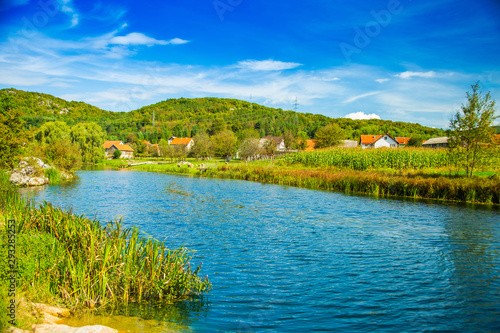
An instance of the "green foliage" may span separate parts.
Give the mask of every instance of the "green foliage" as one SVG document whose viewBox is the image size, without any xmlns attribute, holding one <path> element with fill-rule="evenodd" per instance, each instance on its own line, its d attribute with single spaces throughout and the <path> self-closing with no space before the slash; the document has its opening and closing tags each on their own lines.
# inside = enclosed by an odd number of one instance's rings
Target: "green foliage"
<svg viewBox="0 0 500 333">
<path fill-rule="evenodd" d="M 203 131 L 197 133 L 193 139 L 194 143 L 190 151 L 190 155 L 194 156 L 198 159 L 199 158 L 207 158 L 213 156 L 214 148 L 213 143 L 210 139 L 208 135 Z"/>
<path fill-rule="evenodd" d="M 115 159 L 119 159 L 122 154 L 122 152 L 118 149 L 117 149 L 113 151 L 113 158 Z"/>
<path fill-rule="evenodd" d="M 225 158 L 226 160 L 230 160 L 232 156 L 236 153 L 237 145 L 237 139 L 233 132 L 229 130 L 224 131 L 219 133 L 213 136 L 212 140 L 216 155 Z"/>
<path fill-rule="evenodd" d="M 483 97 L 479 89 L 479 81 L 477 83 L 471 86 L 472 93 L 467 92 L 467 104 L 462 106 L 460 111 L 457 112 L 450 121 L 449 141 L 450 153 L 456 156 L 458 162 L 465 170 L 468 177 L 472 176 L 474 170 L 485 163 L 485 159 L 489 156 L 487 148 L 492 142 L 492 135 L 496 132 L 492 126 L 494 120 L 499 117 L 495 117 L 495 101 L 492 100 L 489 92 Z"/>
<path fill-rule="evenodd" d="M 38 143 L 42 145 L 50 145 L 59 141 L 66 140 L 70 139 L 70 128 L 65 122 L 61 121 L 54 122 L 48 122 L 43 124 L 35 134 L 35 138 Z"/>
<path fill-rule="evenodd" d="M 52 185 L 56 185 L 61 183 L 63 178 L 61 173 L 58 169 L 52 168 L 50 168 L 45 170 L 45 176 L 49 179 L 49 183 Z"/>
<path fill-rule="evenodd" d="M 313 138 L 319 129 L 329 124 L 336 124 L 345 131 L 345 138 L 358 140 L 361 134 L 389 133 L 393 136 L 418 137 L 425 139 L 446 135 L 444 130 L 414 124 L 373 119 L 369 120 L 354 120 L 346 118 L 333 119 L 322 115 L 297 113 L 292 111 L 285 111 L 239 100 L 218 98 L 170 99 L 129 112 L 107 112 L 81 102 L 69 102 L 44 94 L 26 92 L 13 89 L 3 89 L 0 94 L 11 94 L 15 100 L 14 107 L 23 112 L 27 127 L 40 127 L 44 122 L 60 120 L 71 126 L 83 122 L 97 122 L 107 133 L 108 138 L 126 141 L 129 135 L 156 143 L 173 135 L 179 137 L 193 136 L 202 130 L 212 135 L 230 128 L 242 143 L 247 137 L 253 137 L 256 132 L 258 137 L 263 137 L 268 135 L 283 136 L 288 132 L 301 139 Z M 155 112 L 155 127 L 151 126 L 153 111 Z M 255 132 L 248 136 L 250 129 Z"/>
<path fill-rule="evenodd" d="M 334 146 L 339 144 L 342 139 L 345 139 L 345 132 L 340 128 L 338 124 L 329 124 L 324 127 L 320 128 L 315 134 L 316 148 L 324 148 Z"/>
<path fill-rule="evenodd" d="M 260 149 L 259 144 L 259 139 L 253 138 L 247 138 L 241 145 L 239 154 L 242 159 L 247 159 L 256 155 L 257 155 Z"/>
<path fill-rule="evenodd" d="M 21 119 L 21 112 L 15 108 L 14 99 L 10 96 L 4 94 L 0 96 L 0 168 L 12 168 L 17 161 L 21 153 L 21 149 L 24 138 L 23 123 L 25 122 Z"/>
<path fill-rule="evenodd" d="M 417 137 L 412 137 L 408 142 L 407 146 L 410 147 L 421 147 L 423 142 L 424 141 Z"/>
<path fill-rule="evenodd" d="M 77 144 L 81 153 L 83 163 L 88 164 L 95 164 L 104 158 L 104 150 L 101 148 L 105 140 L 105 133 L 99 125 L 95 123 L 79 123 L 71 128 L 71 132 L 70 133 L 72 141 Z"/>
</svg>

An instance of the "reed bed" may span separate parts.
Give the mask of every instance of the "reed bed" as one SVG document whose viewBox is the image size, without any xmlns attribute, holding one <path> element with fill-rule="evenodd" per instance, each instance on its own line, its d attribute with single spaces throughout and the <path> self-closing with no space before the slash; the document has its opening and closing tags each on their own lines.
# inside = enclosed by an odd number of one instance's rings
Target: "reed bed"
<svg viewBox="0 0 500 333">
<path fill-rule="evenodd" d="M 23 289 L 32 291 L 43 290 L 62 299 L 66 305 L 76 308 L 90 308 L 122 305 L 131 302 L 172 302 L 196 295 L 201 295 L 212 290 L 208 277 L 203 278 L 198 275 L 200 268 L 191 269 L 190 261 L 193 253 L 184 248 L 169 250 L 165 243 L 141 235 L 137 228 L 124 228 L 121 221 L 115 221 L 102 227 L 99 221 L 85 218 L 57 208 L 46 202 L 36 209 L 16 193 L 4 192 L 0 196 L 0 206 L 6 218 L 16 219 L 19 248 L 18 280 Z M 1 257 L 0 268 L 6 264 Z"/>
<path fill-rule="evenodd" d="M 283 155 L 277 159 L 277 163 L 281 165 L 291 165 L 298 164 L 309 167 L 333 167 L 350 170 L 361 170 L 387 168 L 401 170 L 405 170 L 410 169 L 419 170 L 427 168 L 441 168 L 448 167 L 453 164 L 446 150 L 442 149 L 406 148 L 402 149 L 373 149 L 351 148 L 331 148 L 333 149 L 320 150 L 309 152 L 301 152 Z"/>
<path fill-rule="evenodd" d="M 498 177 L 481 178 L 477 177 L 471 178 L 436 176 L 419 173 L 410 173 L 403 175 L 391 173 L 362 171 L 351 171 L 333 172 L 326 170 L 301 169 L 277 167 L 247 166 L 225 166 L 215 169 L 207 170 L 207 176 L 255 181 L 316 189 L 338 191 L 348 193 L 361 193 L 376 196 L 390 196 L 420 198 L 491 204 L 499 205 L 500 181 Z"/>
</svg>

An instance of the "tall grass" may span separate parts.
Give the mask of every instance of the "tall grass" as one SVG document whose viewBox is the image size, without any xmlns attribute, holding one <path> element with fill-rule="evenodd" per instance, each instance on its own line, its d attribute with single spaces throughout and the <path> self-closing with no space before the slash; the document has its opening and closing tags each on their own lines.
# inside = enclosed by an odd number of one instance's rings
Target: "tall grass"
<svg viewBox="0 0 500 333">
<path fill-rule="evenodd" d="M 52 185 L 56 185 L 61 184 L 63 178 L 61 173 L 58 169 L 54 168 L 50 168 L 45 170 L 45 176 L 49 179 L 49 183 Z"/>
<path fill-rule="evenodd" d="M 277 159 L 277 163 L 281 165 L 287 165 L 300 164 L 304 166 L 315 167 L 336 167 L 351 170 L 365 170 L 373 168 L 387 168 L 404 170 L 409 169 L 440 168 L 450 166 L 449 154 L 444 149 L 432 149 L 414 148 L 392 149 L 333 148 L 333 149 L 313 151 L 311 152 L 301 152 L 283 155 Z"/>
<path fill-rule="evenodd" d="M 206 175 L 214 177 L 249 180 L 284 185 L 305 187 L 314 189 L 331 190 L 349 193 L 360 193 L 378 196 L 391 196 L 421 198 L 467 202 L 473 202 L 491 204 L 499 204 L 500 182 L 499 177 L 479 178 L 470 178 L 435 176 L 418 173 L 412 173 L 401 175 L 391 173 L 362 171 L 353 171 L 331 172 L 327 170 L 293 169 L 276 167 L 248 166 L 225 166 L 215 169 L 208 169 Z"/>
<path fill-rule="evenodd" d="M 132 302 L 150 301 L 159 302 L 173 302 L 194 295 L 198 295 L 210 291 L 211 285 L 207 278 L 203 278 L 198 275 L 200 267 L 192 269 L 190 265 L 191 252 L 184 248 L 169 250 L 165 243 L 141 235 L 137 228 L 124 228 L 121 220 L 102 226 L 98 221 L 85 218 L 57 208 L 46 202 L 36 209 L 18 195 L 2 193 L 0 197 L 0 206 L 5 216 L 16 220 L 18 237 L 21 241 L 19 256 L 23 258 L 22 263 L 18 269 L 18 280 L 22 288 L 34 293 L 38 290 L 45 290 L 52 295 L 56 295 L 72 308 L 89 307 L 116 306 Z M 0 268 L 5 267 L 3 260 L 7 257 L 3 255 L 0 259 Z M 2 239 L 0 243 L 4 245 L 6 240 Z"/>
</svg>

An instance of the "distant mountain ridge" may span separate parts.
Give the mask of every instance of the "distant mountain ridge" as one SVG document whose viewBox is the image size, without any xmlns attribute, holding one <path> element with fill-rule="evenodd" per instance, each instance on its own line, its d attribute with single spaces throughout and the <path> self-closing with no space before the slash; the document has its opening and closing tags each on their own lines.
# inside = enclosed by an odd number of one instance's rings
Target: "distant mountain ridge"
<svg viewBox="0 0 500 333">
<path fill-rule="evenodd" d="M 71 125 L 80 122 L 96 122 L 107 132 L 109 139 L 125 140 L 128 134 L 132 134 L 155 143 L 162 139 L 172 136 L 191 137 L 201 130 L 213 134 L 225 129 L 231 130 L 238 135 L 252 129 L 262 137 L 268 135 L 280 136 L 290 131 L 294 136 L 313 138 L 316 130 L 330 123 L 337 123 L 346 133 L 346 138 L 358 140 L 361 134 L 378 134 L 389 133 L 393 136 L 416 137 L 423 139 L 445 135 L 445 130 L 427 127 L 418 124 L 374 119 L 370 120 L 354 120 L 346 118 L 332 118 L 322 115 L 282 110 L 236 99 L 207 97 L 203 98 L 185 98 L 169 99 L 128 112 L 119 112 L 107 111 L 83 102 L 68 101 L 48 94 L 29 92 L 11 88 L 0 90 L 0 97 L 9 95 L 11 105 L 20 110 L 28 128 L 36 129 L 47 121 L 64 121 Z"/>
</svg>

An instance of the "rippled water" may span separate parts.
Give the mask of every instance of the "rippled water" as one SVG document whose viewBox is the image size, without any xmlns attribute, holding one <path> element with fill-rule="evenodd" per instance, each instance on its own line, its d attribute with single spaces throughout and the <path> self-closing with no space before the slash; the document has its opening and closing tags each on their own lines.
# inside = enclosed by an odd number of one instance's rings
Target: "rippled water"
<svg viewBox="0 0 500 333">
<path fill-rule="evenodd" d="M 125 225 L 138 225 L 142 231 L 168 243 L 172 248 L 185 246 L 196 251 L 193 263 L 203 263 L 201 273 L 208 275 L 215 289 L 204 299 L 188 301 L 153 312 L 165 325 L 157 325 L 157 331 L 176 329 L 200 331 L 233 331 L 302 332 L 306 331 L 381 332 L 419 332 L 423 331 L 484 332 L 500 331 L 500 213 L 494 209 L 474 209 L 465 206 L 351 196 L 335 193 L 233 180 L 201 179 L 154 173 L 123 171 L 83 171 L 78 173 L 80 179 L 71 185 L 46 187 L 34 192 L 37 201 L 45 200 L 78 213 L 104 220 L 111 220 L 118 216 L 123 217 Z M 128 315 L 139 315 L 152 309 L 131 309 Z"/>
</svg>

